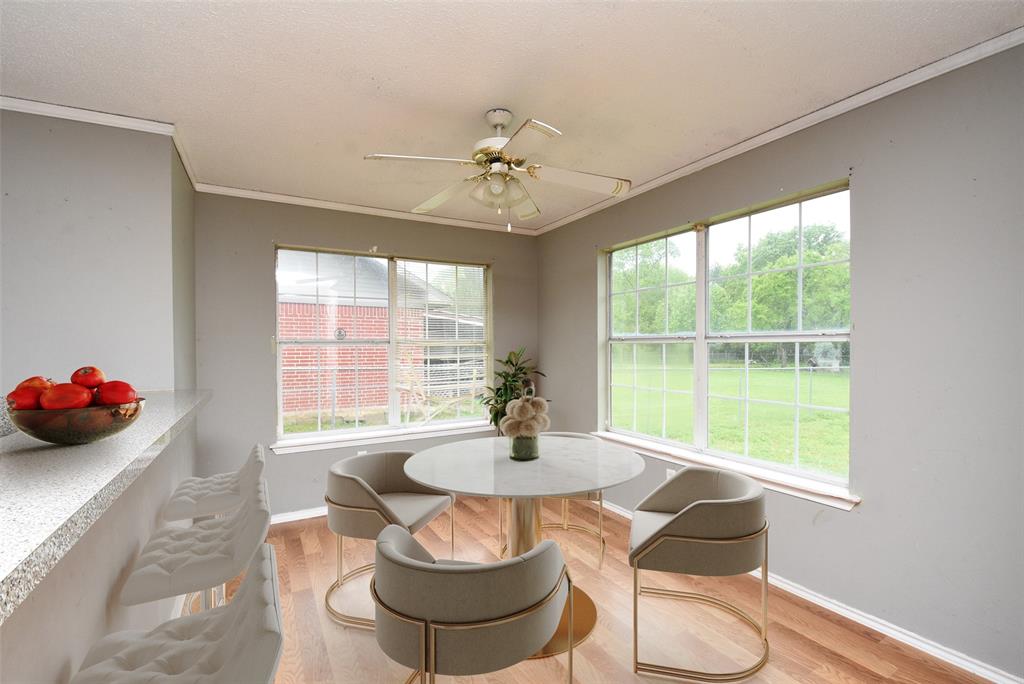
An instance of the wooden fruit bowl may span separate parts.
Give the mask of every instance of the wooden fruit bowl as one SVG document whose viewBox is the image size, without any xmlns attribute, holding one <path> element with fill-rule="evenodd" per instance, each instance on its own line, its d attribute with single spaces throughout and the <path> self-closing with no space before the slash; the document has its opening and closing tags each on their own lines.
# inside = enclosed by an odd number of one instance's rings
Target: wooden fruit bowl
<svg viewBox="0 0 1024 684">
<path fill-rule="evenodd" d="M 140 397 L 134 402 L 117 405 L 104 405 L 73 409 L 32 409 L 10 410 L 9 414 L 14 425 L 27 434 L 40 440 L 55 444 L 68 445 L 86 444 L 100 440 L 120 432 L 132 424 L 142 412 L 145 399 Z"/>
</svg>

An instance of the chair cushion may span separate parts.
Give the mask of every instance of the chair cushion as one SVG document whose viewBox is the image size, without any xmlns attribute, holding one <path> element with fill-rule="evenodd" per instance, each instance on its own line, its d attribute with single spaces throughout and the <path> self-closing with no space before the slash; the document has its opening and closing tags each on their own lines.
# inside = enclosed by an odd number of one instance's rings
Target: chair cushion
<svg viewBox="0 0 1024 684">
<path fill-rule="evenodd" d="M 630 529 L 629 560 L 632 561 L 636 552 L 642 549 L 656 532 L 675 516 L 669 513 L 639 511 L 634 511 Z"/>
<path fill-rule="evenodd" d="M 421 529 L 452 504 L 452 497 L 448 495 L 407 493 L 381 494 L 381 497 L 392 511 L 397 515 L 401 522 L 410 532 L 414 533 Z"/>
</svg>

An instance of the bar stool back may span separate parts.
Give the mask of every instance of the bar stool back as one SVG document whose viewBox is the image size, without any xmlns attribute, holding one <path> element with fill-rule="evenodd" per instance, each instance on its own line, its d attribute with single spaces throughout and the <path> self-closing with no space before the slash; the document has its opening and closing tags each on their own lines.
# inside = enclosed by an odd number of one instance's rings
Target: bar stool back
<svg viewBox="0 0 1024 684">
<path fill-rule="evenodd" d="M 222 514 L 233 510 L 242 504 L 244 500 L 243 492 L 260 478 L 265 464 L 265 451 L 263 445 L 255 444 L 247 460 L 238 471 L 218 474 L 208 477 L 188 477 L 180 483 L 165 506 L 162 513 L 164 520 L 171 521 L 193 519 Z"/>
<path fill-rule="evenodd" d="M 141 551 L 121 592 L 121 604 L 132 605 L 212 588 L 237 576 L 248 564 L 268 533 L 271 514 L 264 480 L 260 479 L 248 486 L 244 503 L 233 512 L 222 517 L 204 520 L 186 528 L 168 525 L 157 530 Z"/>
</svg>

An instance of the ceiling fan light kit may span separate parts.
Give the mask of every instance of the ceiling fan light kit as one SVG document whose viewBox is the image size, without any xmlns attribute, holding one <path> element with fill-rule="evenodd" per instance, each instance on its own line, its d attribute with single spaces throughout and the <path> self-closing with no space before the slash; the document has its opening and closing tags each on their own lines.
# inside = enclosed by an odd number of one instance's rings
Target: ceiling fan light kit
<svg viewBox="0 0 1024 684">
<path fill-rule="evenodd" d="M 494 128 L 495 135 L 481 139 L 475 143 L 471 159 L 373 153 L 364 157 L 369 160 L 428 162 L 478 167 L 481 171 L 449 186 L 413 209 L 413 213 L 430 213 L 456 197 L 465 196 L 475 203 L 493 210 L 506 219 L 506 231 L 512 231 L 511 212 L 521 222 L 540 216 L 540 211 L 517 174 L 524 174 L 532 180 L 548 182 L 596 193 L 615 196 L 629 192 L 631 184 L 630 180 L 564 169 L 529 162 L 535 153 L 540 152 L 549 141 L 562 135 L 558 129 L 535 119 L 527 119 L 509 138 L 502 135 L 514 118 L 510 110 L 495 107 L 483 115 L 488 125 Z"/>
</svg>

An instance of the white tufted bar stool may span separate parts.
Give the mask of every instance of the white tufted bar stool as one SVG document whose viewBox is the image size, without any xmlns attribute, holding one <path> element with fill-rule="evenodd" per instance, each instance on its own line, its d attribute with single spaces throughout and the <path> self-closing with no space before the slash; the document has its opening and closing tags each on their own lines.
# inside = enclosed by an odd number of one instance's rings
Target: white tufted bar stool
<svg viewBox="0 0 1024 684">
<path fill-rule="evenodd" d="M 744 475 L 702 466 L 687 466 L 661 485 L 637 505 L 631 524 L 629 561 L 633 568 L 634 587 L 633 608 L 633 648 L 634 672 L 652 674 L 704 682 L 731 682 L 749 678 L 767 663 L 769 651 L 767 636 L 767 523 L 763 488 L 758 482 Z M 739 619 L 756 633 L 761 643 L 761 652 L 757 661 L 745 669 L 732 672 L 707 672 L 640 661 L 638 650 L 639 598 L 649 596 L 686 600 L 717 608 Z M 758 568 L 761 574 L 761 601 L 760 622 L 732 604 L 707 594 L 642 586 L 641 570 L 650 570 L 704 576 L 726 576 L 743 574 Z"/>
<path fill-rule="evenodd" d="M 260 479 L 248 485 L 243 504 L 230 514 L 198 522 L 190 527 L 165 526 L 155 532 L 140 553 L 121 592 L 121 604 L 132 605 L 198 591 L 206 591 L 235 577 L 247 566 L 268 533 L 271 515 L 264 480 Z"/>
<path fill-rule="evenodd" d="M 372 540 L 388 525 L 396 525 L 414 534 L 447 509 L 450 516 L 451 552 L 454 557 L 455 535 L 455 496 L 416 483 L 405 474 L 404 465 L 414 452 L 394 451 L 357 455 L 334 463 L 329 470 L 325 500 L 328 508 L 328 527 L 337 536 L 337 579 L 327 590 L 324 600 L 327 611 L 334 621 L 344 625 L 365 629 L 374 629 L 374 619 L 342 613 L 331 605 L 331 598 L 345 583 L 357 576 L 374 571 L 374 564 L 370 563 L 345 572 L 343 562 L 345 537 Z"/>
<path fill-rule="evenodd" d="M 272 545 L 261 544 L 248 566 L 245 578 L 230 604 L 201 613 L 171 620 L 148 632 L 132 631 L 114 633 L 98 641 L 89 651 L 71 684 L 223 684 L 231 683 L 268 684 L 273 681 L 282 649 L 282 621 L 275 556 Z"/>
<path fill-rule="evenodd" d="M 231 511 L 243 504 L 244 492 L 261 477 L 265 462 L 265 450 L 261 444 L 255 444 L 247 460 L 237 472 L 220 473 L 209 477 L 190 477 L 181 482 L 163 509 L 162 516 L 167 521 L 188 520 L 223 514 Z"/>
</svg>

